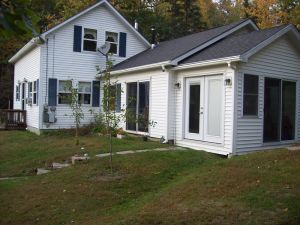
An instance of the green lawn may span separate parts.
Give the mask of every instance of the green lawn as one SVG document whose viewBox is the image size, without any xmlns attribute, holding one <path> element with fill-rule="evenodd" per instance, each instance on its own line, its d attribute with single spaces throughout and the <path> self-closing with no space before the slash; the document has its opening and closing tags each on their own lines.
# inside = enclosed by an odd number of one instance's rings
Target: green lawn
<svg viewBox="0 0 300 225">
<path fill-rule="evenodd" d="M 61 162 L 70 158 L 74 154 L 87 153 L 92 156 L 101 153 L 108 152 L 107 138 L 96 136 L 80 136 L 80 146 L 75 146 L 75 139 L 68 133 L 56 133 L 38 136 L 32 133 L 20 131 L 15 132 L 15 131 L 6 132 L 2 131 L 0 134 L 0 177 L 9 176 L 20 176 L 29 174 L 35 168 L 40 167 L 44 167 L 53 162 Z M 114 146 L 113 150 L 115 151 L 134 150 L 164 147 L 167 146 L 157 142 L 151 141 L 143 142 L 142 138 L 128 137 L 122 140 L 114 138 L 113 141 Z M 84 146 L 84 150 L 80 149 Z"/>
<path fill-rule="evenodd" d="M 215 155 L 199 151 L 185 150 L 187 151 L 149 152 L 137 154 L 114 156 L 115 174 L 113 178 L 108 175 L 109 167 L 109 158 L 93 158 L 86 164 L 80 164 L 44 175 L 24 177 L 13 180 L 0 181 L 0 224 L 36 224 L 40 225 L 47 224 L 96 224 L 136 224 L 141 225 L 168 224 L 247 224 L 252 225 L 256 224 L 285 225 L 300 224 L 300 151 L 277 150 L 246 155 L 228 159 Z M 56 136 L 38 137 L 32 134 L 19 132 L 0 132 L 1 173 L 5 175 L 15 175 L 34 166 L 42 161 L 50 161 L 56 158 L 60 159 L 76 152 L 70 137 L 60 137 Z M 127 149 L 140 149 L 140 144 L 145 148 L 157 147 L 158 143 L 144 143 L 136 139 L 130 139 L 116 145 L 120 150 Z M 97 147 L 102 148 L 104 139 L 86 136 L 81 139 L 91 155 L 98 152 Z M 29 162 L 24 164 L 21 159 Z M 29 151 L 27 158 L 25 151 Z"/>
</svg>

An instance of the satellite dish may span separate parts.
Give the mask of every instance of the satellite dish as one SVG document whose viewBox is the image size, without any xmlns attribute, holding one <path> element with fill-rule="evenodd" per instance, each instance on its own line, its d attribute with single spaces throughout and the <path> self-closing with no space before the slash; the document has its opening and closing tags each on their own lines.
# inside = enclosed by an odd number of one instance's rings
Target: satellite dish
<svg viewBox="0 0 300 225">
<path fill-rule="evenodd" d="M 111 45 L 110 43 L 106 42 L 105 44 L 101 46 L 97 49 L 101 54 L 106 55 L 107 55 L 110 49 Z"/>
</svg>

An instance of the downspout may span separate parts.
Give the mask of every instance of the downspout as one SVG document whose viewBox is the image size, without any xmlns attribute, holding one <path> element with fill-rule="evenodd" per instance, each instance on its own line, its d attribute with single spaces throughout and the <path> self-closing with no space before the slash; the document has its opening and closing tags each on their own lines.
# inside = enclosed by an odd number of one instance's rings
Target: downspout
<svg viewBox="0 0 300 225">
<path fill-rule="evenodd" d="M 45 104 L 49 103 L 47 102 L 48 96 L 48 55 L 49 57 L 48 52 L 48 43 L 49 39 L 47 37 L 46 42 L 46 89 L 45 100 L 44 99 Z"/>
</svg>

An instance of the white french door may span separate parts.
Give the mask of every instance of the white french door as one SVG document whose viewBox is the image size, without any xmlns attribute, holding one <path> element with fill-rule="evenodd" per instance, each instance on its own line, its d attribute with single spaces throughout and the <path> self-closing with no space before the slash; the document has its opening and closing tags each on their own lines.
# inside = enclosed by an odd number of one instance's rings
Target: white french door
<svg viewBox="0 0 300 225">
<path fill-rule="evenodd" d="M 220 75 L 216 76 L 206 76 L 194 78 L 186 78 L 186 90 L 185 125 L 185 138 L 189 139 L 207 141 L 207 142 L 222 143 L 223 141 L 223 77 Z"/>
</svg>

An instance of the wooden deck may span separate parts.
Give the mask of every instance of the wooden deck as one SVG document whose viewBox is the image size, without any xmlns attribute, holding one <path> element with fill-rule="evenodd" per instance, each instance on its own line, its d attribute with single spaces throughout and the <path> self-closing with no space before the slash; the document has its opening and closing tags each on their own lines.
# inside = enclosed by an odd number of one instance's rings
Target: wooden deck
<svg viewBox="0 0 300 225">
<path fill-rule="evenodd" d="M 0 130 L 25 130 L 27 126 L 26 121 L 26 111 L 22 110 L 1 110 L 0 108 Z"/>
</svg>

